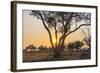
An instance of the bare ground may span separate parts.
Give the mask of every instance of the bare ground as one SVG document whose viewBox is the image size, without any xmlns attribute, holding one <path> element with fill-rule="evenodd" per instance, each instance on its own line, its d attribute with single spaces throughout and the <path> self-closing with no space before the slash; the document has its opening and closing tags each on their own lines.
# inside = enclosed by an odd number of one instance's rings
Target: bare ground
<svg viewBox="0 0 100 73">
<path fill-rule="evenodd" d="M 58 60 L 75 60 L 86 59 L 90 59 L 90 53 L 88 52 L 62 52 L 61 57 L 59 58 L 54 58 L 54 53 L 52 52 L 36 52 L 32 51 L 34 52 L 27 51 L 23 51 L 23 62 L 32 62 L 41 61 L 45 61 Z"/>
</svg>

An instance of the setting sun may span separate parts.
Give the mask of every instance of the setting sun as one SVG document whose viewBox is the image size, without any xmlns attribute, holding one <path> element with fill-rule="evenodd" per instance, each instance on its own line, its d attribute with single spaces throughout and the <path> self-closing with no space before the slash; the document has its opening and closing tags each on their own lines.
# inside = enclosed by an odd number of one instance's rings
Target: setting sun
<svg viewBox="0 0 100 73">
<path fill-rule="evenodd" d="M 55 44 L 56 43 L 56 39 L 54 37 L 53 39 L 53 43 Z"/>
</svg>

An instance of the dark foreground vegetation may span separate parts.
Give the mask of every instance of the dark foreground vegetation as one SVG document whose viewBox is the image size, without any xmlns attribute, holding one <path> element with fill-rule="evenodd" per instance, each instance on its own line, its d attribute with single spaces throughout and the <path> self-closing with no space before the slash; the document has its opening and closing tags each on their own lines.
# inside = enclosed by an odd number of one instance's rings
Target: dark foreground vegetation
<svg viewBox="0 0 100 73">
<path fill-rule="evenodd" d="M 53 48 L 47 48 L 42 46 L 38 48 L 34 47 L 34 49 L 32 49 L 28 48 L 23 50 L 23 62 L 31 62 L 46 61 L 50 61 L 59 60 L 57 61 L 62 60 L 80 60 L 85 59 L 89 59 L 91 58 L 90 54 L 91 55 L 90 49 L 89 48 L 85 49 L 87 48 L 79 49 L 74 49 L 76 48 L 70 49 L 64 48 L 62 52 L 59 52 L 61 53 L 57 56 L 55 56 L 55 52 L 54 52 Z"/>
</svg>

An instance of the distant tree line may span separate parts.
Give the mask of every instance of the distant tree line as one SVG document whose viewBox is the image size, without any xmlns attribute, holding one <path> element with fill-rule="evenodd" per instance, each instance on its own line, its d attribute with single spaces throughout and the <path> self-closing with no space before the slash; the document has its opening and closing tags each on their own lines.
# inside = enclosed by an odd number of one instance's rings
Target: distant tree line
<svg viewBox="0 0 100 73">
<path fill-rule="evenodd" d="M 88 45 L 86 46 L 89 47 L 89 45 L 85 43 L 84 43 L 81 41 L 73 41 L 75 42 L 70 42 L 66 45 L 64 45 L 63 49 L 64 49 L 68 51 L 77 51 L 77 52 L 82 50 L 82 48 L 84 45 Z M 51 52 L 49 51 L 55 52 L 55 50 L 51 47 L 49 47 L 41 45 L 38 47 L 37 47 L 33 44 L 31 44 L 24 49 L 27 51 L 36 51 L 47 52 Z M 89 50 L 91 48 L 85 48 L 87 47 L 83 48 L 83 51 L 85 49 Z M 83 41 L 85 41 L 84 38 Z M 63 51 L 64 51 L 65 50 L 63 50 Z"/>
<path fill-rule="evenodd" d="M 33 44 L 31 44 L 24 49 L 27 51 L 37 51 L 46 52 L 44 51 L 48 52 L 46 51 L 51 51 L 53 50 L 49 47 L 41 45 L 38 47 L 37 47 Z"/>
</svg>

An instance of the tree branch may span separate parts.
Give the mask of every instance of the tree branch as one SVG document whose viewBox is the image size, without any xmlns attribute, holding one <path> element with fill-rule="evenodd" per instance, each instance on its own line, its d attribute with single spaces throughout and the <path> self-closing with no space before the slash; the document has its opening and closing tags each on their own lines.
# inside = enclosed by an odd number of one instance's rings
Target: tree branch
<svg viewBox="0 0 100 73">
<path fill-rule="evenodd" d="M 64 28 L 64 13 L 62 16 L 62 24 Z"/>
<path fill-rule="evenodd" d="M 63 44 L 63 41 L 61 41 L 68 31 L 69 30 L 70 32 L 70 25 L 71 27 L 70 23 L 72 19 L 73 13 L 71 13 L 71 14 L 67 20 L 64 26 L 64 32 L 62 36 L 60 37 L 59 42 L 59 46 L 62 42 Z"/>
<path fill-rule="evenodd" d="M 73 13 L 71 13 L 71 14 L 67 20 L 65 25 L 64 28 L 64 32 L 66 35 L 67 32 L 70 28 L 70 23 L 72 19 L 73 15 Z M 67 29 L 67 30 L 66 31 L 66 29 Z"/>
<path fill-rule="evenodd" d="M 92 24 L 81 24 L 81 25 L 72 31 L 71 30 L 68 34 L 64 35 L 67 36 L 72 33 L 76 31 L 83 26 L 88 26 Z"/>
<path fill-rule="evenodd" d="M 62 45 L 61 43 L 62 47 L 67 36 L 76 31 L 83 26 L 89 26 L 91 24 L 81 24 L 79 27 L 72 31 L 71 31 L 62 37 L 62 43 L 61 41 Z"/>
</svg>

